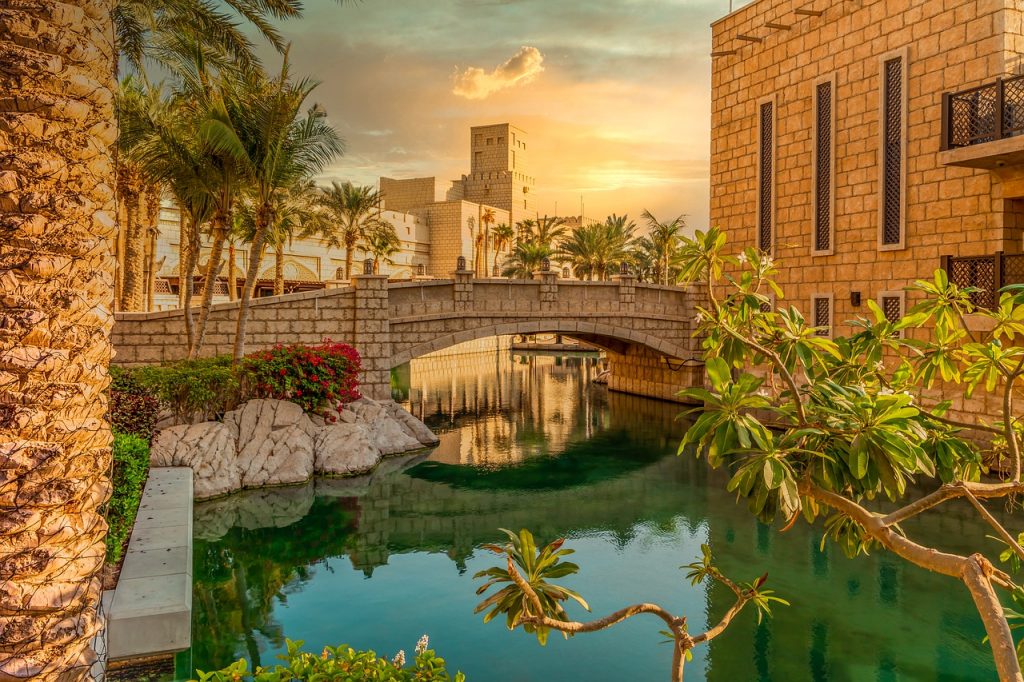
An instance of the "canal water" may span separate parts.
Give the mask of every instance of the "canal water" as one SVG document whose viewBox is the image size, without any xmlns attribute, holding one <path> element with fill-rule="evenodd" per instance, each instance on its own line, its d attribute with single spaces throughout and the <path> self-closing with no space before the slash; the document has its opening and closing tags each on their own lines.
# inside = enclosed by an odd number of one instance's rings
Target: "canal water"
<svg viewBox="0 0 1024 682">
<path fill-rule="evenodd" d="M 485 625 L 477 614 L 474 573 L 497 562 L 481 545 L 503 539 L 498 528 L 529 528 L 544 542 L 564 536 L 582 570 L 564 582 L 584 595 L 597 616 L 637 601 L 654 601 L 688 618 L 692 633 L 701 631 L 729 607 L 731 594 L 721 586 L 690 585 L 680 567 L 699 556 L 701 543 L 711 543 L 726 574 L 745 581 L 768 572 L 769 585 L 793 604 L 759 624 L 752 611 L 742 614 L 723 636 L 696 650 L 687 681 L 985 681 L 996 679 L 981 627 L 966 591 L 952 579 L 928 574 L 882 553 L 849 561 L 828 544 L 820 551 L 820 529 L 801 523 L 785 534 L 760 524 L 724 490 L 725 479 L 691 455 L 676 456 L 677 443 L 687 424 L 676 405 L 613 393 L 597 383 L 598 358 L 584 354 L 561 356 L 494 351 L 421 360 L 393 372 L 394 395 L 441 436 L 441 445 L 431 453 L 389 460 L 368 478 L 318 481 L 304 486 L 247 492 L 197 506 L 195 519 L 193 648 L 176 659 L 179 679 L 241 658 L 271 666 L 289 638 L 304 640 L 310 651 L 341 642 L 391 655 L 403 648 L 409 654 L 421 635 L 472 682 L 615 681 L 667 680 L 671 654 L 657 619 L 642 615 L 609 630 L 565 640 L 553 635 L 546 648 L 521 631 L 510 632 L 498 620 Z M 966 508 L 953 506 L 907 529 L 925 542 L 959 550 L 987 533 Z M 586 618 L 585 611 L 569 608 L 573 617 Z"/>
</svg>

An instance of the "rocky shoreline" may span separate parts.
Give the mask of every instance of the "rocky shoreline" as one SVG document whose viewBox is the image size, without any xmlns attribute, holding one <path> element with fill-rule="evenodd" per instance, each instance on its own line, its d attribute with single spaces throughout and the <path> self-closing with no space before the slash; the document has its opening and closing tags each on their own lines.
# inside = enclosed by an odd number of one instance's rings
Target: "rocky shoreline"
<svg viewBox="0 0 1024 682">
<path fill-rule="evenodd" d="M 221 496 L 238 490 L 303 483 L 315 475 L 352 476 L 373 471 L 384 457 L 434 446 L 440 441 L 424 424 L 393 401 L 378 401 L 362 398 L 326 415 L 307 415 L 297 404 L 279 400 L 251 400 L 224 415 L 223 420 L 171 426 L 160 430 L 153 441 L 150 460 L 153 467 L 186 466 L 193 470 L 195 500 L 201 500 Z"/>
</svg>

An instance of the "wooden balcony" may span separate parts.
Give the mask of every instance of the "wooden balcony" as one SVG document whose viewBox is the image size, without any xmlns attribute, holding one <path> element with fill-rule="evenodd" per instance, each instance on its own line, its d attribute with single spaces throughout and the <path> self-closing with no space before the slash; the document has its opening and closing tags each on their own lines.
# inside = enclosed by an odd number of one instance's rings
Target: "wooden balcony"
<svg viewBox="0 0 1024 682">
<path fill-rule="evenodd" d="M 957 257 L 943 255 L 940 266 L 946 271 L 950 281 L 961 287 L 973 287 L 979 290 L 971 294 L 971 299 L 976 307 L 992 309 L 996 307 L 999 296 L 998 292 L 1004 286 L 1024 283 L 1024 254 L 1005 254 L 1001 251 L 990 255 Z"/>
<path fill-rule="evenodd" d="M 1004 195 L 1008 198 L 1024 198 L 1024 75 L 1010 78 L 1001 78 L 987 84 L 958 92 L 943 94 L 941 123 L 940 162 L 945 165 L 984 169 L 994 172 L 1002 182 Z"/>
</svg>

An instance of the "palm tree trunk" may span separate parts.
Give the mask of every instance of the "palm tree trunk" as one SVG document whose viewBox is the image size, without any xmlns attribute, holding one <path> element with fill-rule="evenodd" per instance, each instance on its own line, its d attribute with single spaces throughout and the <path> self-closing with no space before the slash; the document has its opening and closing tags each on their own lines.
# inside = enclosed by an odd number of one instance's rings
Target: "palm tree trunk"
<svg viewBox="0 0 1024 682">
<path fill-rule="evenodd" d="M 153 311 L 155 307 L 155 291 L 156 285 L 158 264 L 156 258 L 158 232 L 154 230 L 150 232 L 148 255 L 148 273 L 146 285 L 146 311 Z"/>
<path fill-rule="evenodd" d="M 194 325 L 192 311 L 192 302 L 194 275 L 197 249 L 193 247 L 195 241 L 193 233 L 199 229 L 189 217 L 187 225 L 183 219 L 182 224 L 187 226 L 182 234 L 183 254 L 183 260 L 179 265 L 179 293 L 183 310 L 188 350 L 192 350 L 194 338 Z"/>
<path fill-rule="evenodd" d="M 145 290 L 146 300 L 145 310 L 150 311 L 154 310 L 157 263 L 157 244 L 159 233 L 160 192 L 158 187 L 151 187 L 147 195 L 147 218 L 148 228 L 147 232 L 149 239 L 147 254 L 147 273 Z"/>
<path fill-rule="evenodd" d="M 201 302 L 199 318 L 195 327 L 193 343 L 189 352 L 189 358 L 193 359 L 198 357 L 202 348 L 216 284 L 223 262 L 222 258 L 223 246 L 226 239 L 228 219 L 222 215 L 217 215 L 212 222 L 211 250 L 204 279 L 203 294 Z"/>
<path fill-rule="evenodd" d="M 353 275 L 352 267 L 353 265 L 353 253 L 355 246 L 355 241 L 346 241 L 345 248 L 346 248 L 345 261 L 345 277 L 350 283 Z"/>
<path fill-rule="evenodd" d="M 179 205 L 179 264 L 178 268 L 179 282 L 179 307 L 186 308 L 186 291 L 191 291 L 191 286 L 186 288 L 185 284 L 186 270 L 186 263 L 188 259 L 190 238 L 189 226 L 186 217 L 184 209 Z"/>
<path fill-rule="evenodd" d="M 238 297 L 237 281 L 238 273 L 236 258 L 236 248 L 233 240 L 228 240 L 228 263 L 227 268 L 228 290 L 228 296 L 230 301 L 235 301 Z"/>
<path fill-rule="evenodd" d="M 284 294 L 284 242 L 282 238 L 275 246 L 275 277 L 274 282 L 273 295 L 279 296 Z"/>
<path fill-rule="evenodd" d="M 262 259 L 265 244 L 270 224 L 268 206 L 257 210 L 256 229 L 250 247 L 251 257 L 247 267 L 246 282 L 243 288 L 236 321 L 236 331 L 233 355 L 233 360 L 236 364 L 244 357 L 245 349 L 245 336 L 248 319 L 249 308 Z M 350 257 L 351 250 L 346 255 L 347 261 Z"/>
<path fill-rule="evenodd" d="M 124 230 L 120 226 L 127 224 L 127 219 L 124 213 L 124 205 L 119 203 L 116 212 L 118 225 L 117 234 L 114 244 L 115 258 L 116 258 L 114 284 L 114 311 L 120 311 L 123 291 L 123 285 L 125 260 L 125 235 Z"/>
<path fill-rule="evenodd" d="M 130 188 L 123 195 L 126 216 L 125 239 L 124 276 L 121 303 L 121 309 L 128 312 L 133 312 L 142 310 L 143 296 L 142 285 L 145 256 L 144 251 L 144 236 L 139 215 L 140 201 L 139 193 Z"/>
<path fill-rule="evenodd" d="M 110 149 L 117 135 L 112 103 L 114 51 L 110 0 L 85 0 L 72 4 L 50 0 L 0 4 L 0 54 L 4 55 L 0 76 L 0 114 L 5 128 L 4 171 L 0 178 L 2 192 L 22 192 L 22 200 L 0 204 L 0 294 L 6 302 L 0 310 L 0 354 L 4 359 L 7 410 L 0 426 L 0 583 L 0 679 L 76 680 L 84 678 L 95 657 L 89 645 L 101 625 L 97 612 L 101 590 L 98 573 L 104 562 L 107 525 L 98 510 L 110 495 L 111 435 L 106 416 L 113 277 L 115 273 L 111 247 L 116 237 L 113 166 Z"/>
</svg>

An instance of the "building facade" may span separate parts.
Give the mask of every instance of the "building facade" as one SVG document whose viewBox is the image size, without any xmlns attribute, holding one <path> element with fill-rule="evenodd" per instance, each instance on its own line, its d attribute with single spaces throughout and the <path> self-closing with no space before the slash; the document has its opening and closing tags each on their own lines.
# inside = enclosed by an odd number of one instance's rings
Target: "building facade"
<svg viewBox="0 0 1024 682">
<path fill-rule="evenodd" d="M 967 285 L 1006 256 L 1023 253 L 1024 187 L 1016 176 L 1024 146 L 1024 80 L 1010 80 L 1023 73 L 1024 13 L 1018 0 L 860 0 L 828 3 L 803 0 L 757 0 L 714 23 L 712 61 L 711 222 L 727 230 L 733 250 L 755 245 L 773 256 L 780 268 L 780 280 L 789 302 L 830 333 L 849 334 L 848 320 L 867 314 L 866 301 L 873 298 L 894 318 L 913 303 L 903 289 L 917 278 L 928 278 L 942 266 Z"/>
<path fill-rule="evenodd" d="M 470 173 L 453 182 L 447 193 L 448 200 L 463 200 L 496 207 L 509 212 L 513 223 L 524 219 L 537 217 L 535 202 L 535 179 L 531 173 L 528 154 L 528 139 L 525 131 L 510 124 L 501 124 L 472 127 L 470 131 Z"/>
</svg>

